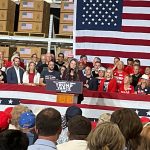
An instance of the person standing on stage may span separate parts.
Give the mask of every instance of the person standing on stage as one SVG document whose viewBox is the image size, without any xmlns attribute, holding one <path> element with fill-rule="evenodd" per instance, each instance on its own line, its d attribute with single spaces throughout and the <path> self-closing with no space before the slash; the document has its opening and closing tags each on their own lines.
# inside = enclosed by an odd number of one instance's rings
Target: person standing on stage
<svg viewBox="0 0 150 150">
<path fill-rule="evenodd" d="M 117 83 L 115 78 L 113 78 L 113 73 L 111 68 L 109 68 L 106 70 L 105 77 L 103 80 L 102 78 L 98 88 L 98 91 L 111 92 L 117 92 Z"/>
<path fill-rule="evenodd" d="M 124 77 L 124 80 L 122 84 L 120 85 L 119 92 L 120 93 L 133 94 L 134 92 L 134 88 L 131 84 L 131 76 L 127 75 Z"/>
<path fill-rule="evenodd" d="M 124 70 L 124 63 L 121 61 L 120 60 L 117 64 L 117 67 L 116 72 L 115 70 L 113 76 L 114 74 L 114 78 L 116 78 L 117 82 L 117 83 L 118 89 L 122 83 L 123 85 L 125 75 L 127 75 L 127 74 Z"/>
<path fill-rule="evenodd" d="M 65 71 L 62 77 L 62 80 L 71 81 L 77 81 L 84 82 L 84 76 L 82 70 L 79 70 L 78 66 L 78 62 L 77 59 L 74 58 L 70 60 L 68 67 Z M 78 97 L 78 102 L 76 103 L 81 103 L 81 102 L 83 99 L 83 94 L 79 94 Z"/>
<path fill-rule="evenodd" d="M 40 81 L 40 85 L 45 86 L 46 84 L 46 79 L 51 79 L 55 80 L 55 79 L 59 80 L 60 78 L 60 72 L 54 70 L 55 63 L 52 61 L 51 60 L 48 64 L 48 68 L 44 70 L 41 72 Z"/>
<path fill-rule="evenodd" d="M 24 69 L 20 67 L 20 58 L 18 57 L 14 57 L 13 62 L 13 66 L 7 69 L 7 83 L 12 84 L 21 84 L 24 82 L 22 81 L 23 77 Z"/>
<path fill-rule="evenodd" d="M 93 77 L 92 74 L 91 69 L 88 65 L 85 69 L 85 74 L 84 78 L 85 76 L 84 87 L 90 90 L 97 91 L 98 87 L 98 79 Z"/>
<path fill-rule="evenodd" d="M 78 61 L 77 60 L 73 58 L 74 59 L 70 60 L 68 67 L 65 71 L 62 77 L 63 80 L 72 81 L 82 81 L 80 82 L 84 81 L 84 76 L 82 70 L 79 70 L 78 65 Z"/>
<path fill-rule="evenodd" d="M 23 84 L 28 85 L 34 86 L 39 85 L 40 76 L 40 72 L 39 74 L 36 69 L 36 65 L 35 62 L 31 61 L 31 63 L 30 61 L 28 65 L 28 69 L 25 73 L 24 71 L 23 78 Z"/>
</svg>

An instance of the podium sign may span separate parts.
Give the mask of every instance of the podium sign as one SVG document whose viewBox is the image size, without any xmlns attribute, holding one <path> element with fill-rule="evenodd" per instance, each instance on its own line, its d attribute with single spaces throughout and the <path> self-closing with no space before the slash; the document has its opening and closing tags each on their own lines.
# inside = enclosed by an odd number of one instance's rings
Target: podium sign
<svg viewBox="0 0 150 150">
<path fill-rule="evenodd" d="M 46 89 L 48 90 L 55 91 L 59 93 L 63 93 L 78 94 L 82 94 L 83 90 L 83 84 L 82 82 L 66 81 L 62 80 L 58 80 L 46 79 Z"/>
</svg>

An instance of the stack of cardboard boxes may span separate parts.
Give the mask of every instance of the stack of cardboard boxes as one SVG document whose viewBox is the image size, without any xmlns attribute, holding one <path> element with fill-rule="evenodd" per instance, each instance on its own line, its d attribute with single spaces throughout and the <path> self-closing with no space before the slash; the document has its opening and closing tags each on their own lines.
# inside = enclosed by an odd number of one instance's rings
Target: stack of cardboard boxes
<svg viewBox="0 0 150 150">
<path fill-rule="evenodd" d="M 18 28 L 18 32 L 22 32 L 37 33 L 43 33 L 48 34 L 49 30 L 49 26 L 50 10 L 50 5 L 46 2 L 43 0 L 21 0 L 20 3 L 19 21 Z"/>
<path fill-rule="evenodd" d="M 59 33 L 60 34 L 68 35 L 72 35 L 73 33 L 73 14 L 74 6 L 73 2 L 67 1 L 62 1 L 61 4 L 60 20 Z"/>
<path fill-rule="evenodd" d="M 0 32 L 4 32 L 8 31 L 9 32 L 13 32 L 14 30 L 15 14 L 16 5 L 15 2 L 14 2 L 10 0 L 0 0 Z"/>
<path fill-rule="evenodd" d="M 31 60 L 32 53 L 33 54 L 37 54 L 37 58 L 40 59 L 42 53 L 43 54 L 44 54 L 48 51 L 46 50 L 48 49 L 39 47 L 31 46 L 17 46 L 17 51 L 20 52 L 20 56 L 24 61 L 25 64 L 29 63 L 27 62 Z"/>
<path fill-rule="evenodd" d="M 14 53 L 16 51 L 16 47 L 8 47 L 0 46 L 0 52 L 3 52 L 4 54 L 5 61 L 6 60 L 10 59 L 8 60 L 10 60 L 11 55 L 12 57 L 13 51 Z"/>
</svg>

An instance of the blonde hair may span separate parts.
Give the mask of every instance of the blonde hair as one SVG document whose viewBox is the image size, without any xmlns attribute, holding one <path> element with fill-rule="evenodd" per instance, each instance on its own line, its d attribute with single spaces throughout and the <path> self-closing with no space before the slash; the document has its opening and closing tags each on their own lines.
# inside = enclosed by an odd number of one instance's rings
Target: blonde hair
<svg viewBox="0 0 150 150">
<path fill-rule="evenodd" d="M 97 126 L 89 135 L 87 139 L 88 141 L 88 146 L 89 150 L 123 150 L 125 146 L 125 140 L 120 130 L 119 131 L 119 127 L 115 124 L 111 122 L 107 122 L 103 123 Z"/>
<path fill-rule="evenodd" d="M 19 128 L 18 122 L 20 115 L 24 112 L 32 111 L 26 106 L 20 105 L 18 105 L 16 106 L 12 109 L 11 116 L 12 114 L 11 123 L 11 124 L 15 126 L 17 128 Z"/>
<path fill-rule="evenodd" d="M 100 115 L 98 119 L 98 124 L 100 124 L 106 122 L 110 122 L 111 114 L 109 113 L 104 113 Z"/>
<path fill-rule="evenodd" d="M 113 78 L 113 72 L 112 68 L 107 68 L 105 72 L 105 79 L 107 77 L 106 74 L 109 69 L 111 72 L 111 78 Z"/>
<path fill-rule="evenodd" d="M 150 141 L 150 126 L 148 125 L 149 126 L 145 126 L 142 131 L 141 134 L 141 136 L 149 139 Z"/>
</svg>

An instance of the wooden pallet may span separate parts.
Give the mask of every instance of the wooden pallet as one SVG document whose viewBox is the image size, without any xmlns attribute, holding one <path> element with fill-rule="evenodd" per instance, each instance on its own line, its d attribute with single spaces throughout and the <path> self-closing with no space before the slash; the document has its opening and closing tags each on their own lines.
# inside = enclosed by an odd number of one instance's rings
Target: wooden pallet
<svg viewBox="0 0 150 150">
<path fill-rule="evenodd" d="M 0 35 L 9 35 L 9 36 L 13 35 L 13 32 L 5 31 L 0 31 Z"/>
<path fill-rule="evenodd" d="M 30 33 L 30 36 L 39 37 L 47 37 L 49 36 L 44 33 Z"/>
<path fill-rule="evenodd" d="M 35 33 L 21 32 L 14 32 L 14 36 L 26 36 L 39 37 L 47 37 L 45 33 Z"/>
<path fill-rule="evenodd" d="M 29 36 L 30 34 L 26 32 L 14 32 L 14 36 Z"/>
<path fill-rule="evenodd" d="M 55 34 L 56 38 L 68 38 L 72 39 L 73 37 L 73 35 L 71 34 Z"/>
</svg>

